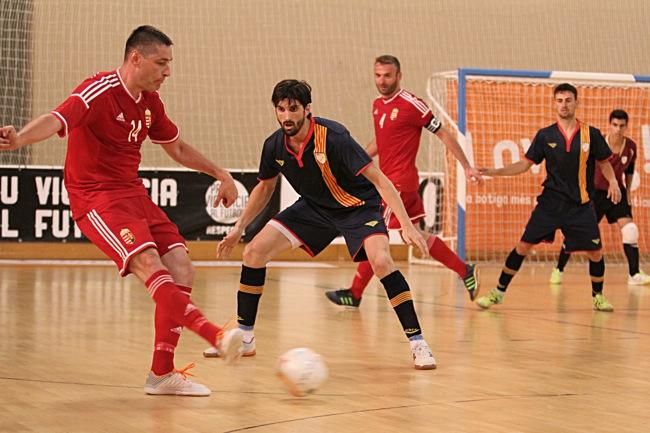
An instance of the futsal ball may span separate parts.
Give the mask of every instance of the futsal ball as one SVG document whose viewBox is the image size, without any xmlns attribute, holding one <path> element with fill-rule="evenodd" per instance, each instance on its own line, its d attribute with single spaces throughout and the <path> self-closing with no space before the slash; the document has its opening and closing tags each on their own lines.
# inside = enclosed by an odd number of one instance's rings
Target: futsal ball
<svg viewBox="0 0 650 433">
<path fill-rule="evenodd" d="M 277 374 L 285 385 L 291 394 L 298 397 L 302 397 L 312 393 L 319 388 L 328 377 L 328 369 L 321 356 L 308 348 L 294 348 L 284 353 L 278 358 L 277 367 Z"/>
</svg>

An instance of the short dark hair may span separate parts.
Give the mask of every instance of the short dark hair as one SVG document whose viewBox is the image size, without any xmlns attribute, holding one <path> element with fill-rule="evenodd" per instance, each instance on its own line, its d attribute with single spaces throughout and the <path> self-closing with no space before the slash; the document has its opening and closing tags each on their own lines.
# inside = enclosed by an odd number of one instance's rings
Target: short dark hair
<svg viewBox="0 0 650 433">
<path fill-rule="evenodd" d="M 564 83 L 557 85 L 554 89 L 553 93 L 554 97 L 557 93 L 566 92 L 572 92 L 576 100 L 578 99 L 578 92 L 576 88 L 572 85 L 568 83 Z"/>
<path fill-rule="evenodd" d="M 146 54 L 148 49 L 154 46 L 159 45 L 171 46 L 173 43 L 171 39 L 164 33 L 155 27 L 148 25 L 142 25 L 133 30 L 126 42 L 125 51 L 124 55 L 126 59 L 132 50 L 136 49 Z"/>
<path fill-rule="evenodd" d="M 390 55 L 385 54 L 387 55 L 382 55 L 378 57 L 375 59 L 375 63 L 379 63 L 385 65 L 391 65 L 391 64 L 395 66 L 398 72 L 402 71 L 401 70 L 401 66 L 399 61 L 397 57 Z"/>
<path fill-rule="evenodd" d="M 291 101 L 298 101 L 304 108 L 312 102 L 311 95 L 311 86 L 306 81 L 293 79 L 286 79 L 277 83 L 273 90 L 272 97 L 272 102 L 275 107 L 283 100 L 287 99 Z"/>
<path fill-rule="evenodd" d="M 609 120 L 610 124 L 613 119 L 624 120 L 626 124 L 629 122 L 629 117 L 627 112 L 621 109 L 615 109 L 610 113 L 609 118 Z"/>
</svg>

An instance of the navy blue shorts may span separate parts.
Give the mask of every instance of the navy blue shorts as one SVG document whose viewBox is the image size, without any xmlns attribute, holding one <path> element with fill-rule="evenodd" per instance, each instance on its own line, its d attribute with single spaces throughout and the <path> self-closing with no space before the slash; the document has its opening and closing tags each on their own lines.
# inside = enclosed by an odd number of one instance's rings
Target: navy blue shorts
<svg viewBox="0 0 650 433">
<path fill-rule="evenodd" d="M 593 197 L 593 199 L 597 220 L 599 223 L 605 215 L 609 224 L 612 224 L 618 221 L 618 219 L 625 218 L 632 218 L 632 211 L 628 202 L 627 191 L 623 187 L 621 190 L 621 200 L 619 203 L 615 204 L 607 198 L 607 191 L 596 190 Z"/>
<path fill-rule="evenodd" d="M 367 260 L 366 254 L 363 243 L 366 238 L 375 235 L 382 235 L 387 236 L 387 230 L 382 215 L 380 204 L 369 204 L 355 208 L 336 210 L 328 210 L 312 205 L 302 198 L 272 218 L 302 243 L 301 248 L 305 249 L 312 257 L 324 250 L 339 234 L 344 237 L 349 253 L 355 262 Z"/>
<path fill-rule="evenodd" d="M 532 244 L 537 244 L 541 242 L 553 242 L 556 230 L 561 229 L 565 239 L 564 243 L 566 251 L 570 252 L 579 251 L 589 251 L 601 249 L 602 245 L 596 214 L 592 202 L 580 205 L 564 201 L 557 201 L 545 199 L 540 195 L 537 205 L 533 211 L 527 224 L 521 241 Z"/>
</svg>

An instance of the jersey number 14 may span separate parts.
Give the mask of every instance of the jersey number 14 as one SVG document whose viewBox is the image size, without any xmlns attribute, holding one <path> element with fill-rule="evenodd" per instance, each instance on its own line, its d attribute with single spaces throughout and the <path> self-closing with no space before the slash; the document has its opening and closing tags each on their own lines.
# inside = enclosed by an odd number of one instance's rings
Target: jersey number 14
<svg viewBox="0 0 650 433">
<path fill-rule="evenodd" d="M 131 119 L 131 123 L 130 121 L 132 127 L 129 133 L 128 140 L 129 144 L 131 142 L 137 142 L 138 136 L 142 128 L 142 124 L 141 120 L 136 121 Z"/>
</svg>

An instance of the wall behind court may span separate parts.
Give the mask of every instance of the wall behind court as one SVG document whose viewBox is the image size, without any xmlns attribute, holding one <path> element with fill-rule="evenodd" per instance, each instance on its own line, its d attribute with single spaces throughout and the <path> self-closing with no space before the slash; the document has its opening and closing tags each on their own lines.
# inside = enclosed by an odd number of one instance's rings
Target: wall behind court
<svg viewBox="0 0 650 433">
<path fill-rule="evenodd" d="M 173 76 L 160 91 L 172 118 L 180 125 L 183 137 L 222 165 L 233 168 L 256 168 L 262 141 L 276 128 L 269 97 L 274 83 L 285 78 L 304 78 L 313 85 L 314 113 L 343 122 L 363 145 L 373 136 L 369 106 L 376 95 L 372 77 L 373 57 L 388 52 L 401 58 L 404 75 L 403 86 L 424 97 L 427 78 L 432 72 L 467 67 L 591 71 L 650 74 L 650 41 L 647 36 L 650 8 L 646 0 L 626 0 L 615 2 L 600 0 L 490 0 L 414 0 L 404 1 L 372 0 L 282 0 L 275 2 L 259 0 L 238 1 L 198 0 L 183 2 L 167 0 L 133 2 L 113 0 L 34 0 L 32 20 L 32 107 L 34 115 L 51 110 L 83 79 L 96 71 L 112 69 L 121 63 L 124 43 L 131 29 L 146 22 L 162 29 L 174 40 Z M 62 165 L 65 141 L 54 139 L 34 147 L 31 164 Z M 144 149 L 145 166 L 171 166 L 175 165 L 150 142 Z"/>
</svg>

